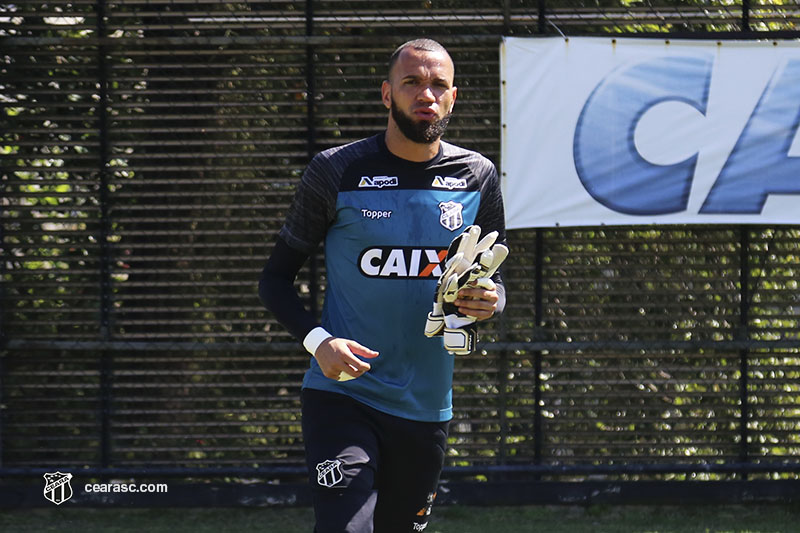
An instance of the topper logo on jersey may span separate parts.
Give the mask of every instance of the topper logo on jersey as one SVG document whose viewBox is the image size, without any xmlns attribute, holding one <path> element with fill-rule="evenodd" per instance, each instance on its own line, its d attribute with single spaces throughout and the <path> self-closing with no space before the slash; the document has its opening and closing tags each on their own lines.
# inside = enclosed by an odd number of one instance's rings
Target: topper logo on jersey
<svg viewBox="0 0 800 533">
<path fill-rule="evenodd" d="M 400 184 L 397 176 L 362 176 L 362 177 L 358 185 L 359 188 L 373 188 L 396 187 Z"/>
<path fill-rule="evenodd" d="M 711 54 L 697 54 L 654 58 L 612 71 L 595 89 L 582 109 L 574 135 L 574 157 L 577 173 L 586 190 L 600 203 L 617 212 L 639 215 L 678 213 L 687 210 L 700 152 L 674 164 L 655 164 L 642 157 L 634 141 L 634 132 L 642 116 L 651 108 L 663 102 L 672 101 L 690 106 L 707 119 L 712 74 L 715 56 Z M 800 194 L 800 158 L 792 153 L 793 140 L 799 135 L 797 119 L 800 109 L 800 59 L 788 59 L 779 64 L 763 91 L 759 101 L 746 123 L 735 145 L 721 166 L 721 170 L 699 209 L 700 214 L 760 214 L 769 196 L 775 194 Z"/>
<path fill-rule="evenodd" d="M 441 265 L 447 254 L 447 249 L 440 249 L 405 247 L 388 247 L 372 247 L 361 252 L 358 261 L 360 271 L 364 276 L 372 278 L 403 279 L 423 279 L 438 278 L 442 273 Z"/>
<path fill-rule="evenodd" d="M 465 178 L 458 178 L 446 176 L 444 177 L 436 175 L 432 183 L 432 187 L 439 188 L 445 188 L 449 190 L 458 189 L 466 189 L 468 184 L 467 179 Z"/>
</svg>

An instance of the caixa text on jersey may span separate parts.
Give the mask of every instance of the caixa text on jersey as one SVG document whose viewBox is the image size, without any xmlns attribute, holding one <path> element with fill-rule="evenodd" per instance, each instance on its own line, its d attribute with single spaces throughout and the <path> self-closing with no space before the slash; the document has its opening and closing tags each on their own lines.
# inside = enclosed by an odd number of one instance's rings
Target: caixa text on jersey
<svg viewBox="0 0 800 533">
<path fill-rule="evenodd" d="M 360 253 L 358 261 L 359 269 L 364 276 L 372 278 L 388 278 L 401 279 L 424 278 L 438 278 L 442 273 L 441 264 L 446 256 L 447 250 L 443 249 L 406 247 L 379 246 L 367 248 Z"/>
</svg>

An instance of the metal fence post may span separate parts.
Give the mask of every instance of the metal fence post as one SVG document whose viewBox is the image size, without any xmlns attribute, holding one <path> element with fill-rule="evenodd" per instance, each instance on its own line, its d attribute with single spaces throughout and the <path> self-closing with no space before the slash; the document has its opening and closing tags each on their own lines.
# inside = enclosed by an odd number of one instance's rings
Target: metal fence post
<svg viewBox="0 0 800 533">
<path fill-rule="evenodd" d="M 7 339 L 5 332 L 5 328 L 4 317 L 6 301 L 5 286 L 5 282 L 0 282 L 0 468 L 4 467 L 4 432 L 5 426 L 4 422 L 5 416 L 5 385 L 6 381 L 5 374 L 5 362 Z M 0 255 L 0 280 L 5 280 L 5 246 L 1 257 Z M 0 222 L 0 243 L 3 243 L 4 230 L 4 225 Z"/>
<path fill-rule="evenodd" d="M 0 468 L 4 467 L 4 434 L 5 426 L 4 422 L 5 414 L 5 364 L 6 348 L 8 340 L 6 333 L 6 307 L 8 303 L 6 291 L 6 280 L 7 268 L 6 257 L 9 256 L 6 242 L 5 227 L 5 219 L 3 216 L 0 220 Z M 3 192 L 2 197 L 6 197 L 6 180 L 0 181 L 0 189 Z"/>
<path fill-rule="evenodd" d="M 539 466 L 542 462 L 543 447 L 542 422 L 542 400 L 543 396 L 541 376 L 542 370 L 542 350 L 533 351 L 534 361 L 533 377 L 534 389 L 534 464 Z M 543 229 L 537 227 L 535 235 L 534 314 L 534 333 L 538 330 L 543 321 L 543 258 L 544 242 Z"/>
<path fill-rule="evenodd" d="M 538 0 L 537 8 L 538 10 L 537 33 L 542 34 L 547 33 L 546 4 L 546 0 Z"/>
<path fill-rule="evenodd" d="M 738 336 L 741 341 L 749 340 L 749 313 L 750 307 L 749 280 L 749 249 L 750 245 L 749 238 L 749 229 L 743 224 L 740 229 L 740 316 Z M 748 426 L 749 416 L 749 396 L 748 391 L 749 381 L 748 377 L 749 369 L 748 360 L 749 350 L 744 346 L 739 352 L 740 360 L 740 395 L 741 415 L 739 431 L 740 443 L 739 462 L 745 464 L 749 462 L 749 430 Z M 745 480 L 748 476 L 746 470 L 741 474 Z"/>
<path fill-rule="evenodd" d="M 742 0 L 742 19 L 741 23 L 742 27 L 742 31 L 746 32 L 750 32 L 750 0 Z"/>
<path fill-rule="evenodd" d="M 111 228 L 109 208 L 109 177 L 108 166 L 109 162 L 108 99 L 108 71 L 106 47 L 99 43 L 97 48 L 98 102 L 98 127 L 99 143 L 98 166 L 100 185 L 99 189 L 100 217 L 99 239 L 100 253 L 100 326 L 99 331 L 100 341 L 109 342 L 112 336 L 111 331 L 112 292 L 111 283 L 111 251 L 109 241 L 109 235 Z M 111 381 L 113 372 L 112 363 L 113 356 L 110 350 L 103 348 L 100 357 L 100 410 L 99 414 L 100 424 L 100 465 L 107 468 L 111 463 L 111 431 L 110 414 L 113 402 Z M 96 6 L 96 29 L 98 37 L 102 39 L 106 34 L 106 11 L 105 0 L 98 0 Z"/>
<path fill-rule="evenodd" d="M 503 465 L 507 464 L 508 456 L 507 442 L 509 433 L 507 413 L 508 407 L 508 351 L 504 349 L 498 353 L 498 373 L 497 380 L 499 401 L 500 403 L 498 410 L 498 418 L 500 422 L 500 428 L 498 448 L 499 454 L 499 464 Z"/>
<path fill-rule="evenodd" d="M 316 132 L 315 121 L 316 85 L 314 47 L 310 44 L 306 44 L 306 97 L 307 107 L 306 111 L 307 129 L 306 147 L 308 163 L 316 153 Z M 309 307 L 312 314 L 318 317 L 319 306 L 318 302 L 320 285 L 319 280 L 319 253 L 313 253 L 309 260 L 310 277 L 309 282 Z M 306 36 L 311 37 L 314 33 L 314 0 L 306 0 Z"/>
</svg>

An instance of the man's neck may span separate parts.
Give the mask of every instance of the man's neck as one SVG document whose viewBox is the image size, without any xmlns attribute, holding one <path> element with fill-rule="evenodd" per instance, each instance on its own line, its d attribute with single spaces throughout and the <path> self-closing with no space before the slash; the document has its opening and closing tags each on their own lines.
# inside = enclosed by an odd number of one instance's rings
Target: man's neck
<svg viewBox="0 0 800 533">
<path fill-rule="evenodd" d="M 429 144 L 423 144 L 412 142 L 402 134 L 396 126 L 390 124 L 386 131 L 385 138 L 385 142 L 388 150 L 396 156 L 414 162 L 422 162 L 427 161 L 433 158 L 438 154 L 441 140 L 437 139 Z"/>
</svg>

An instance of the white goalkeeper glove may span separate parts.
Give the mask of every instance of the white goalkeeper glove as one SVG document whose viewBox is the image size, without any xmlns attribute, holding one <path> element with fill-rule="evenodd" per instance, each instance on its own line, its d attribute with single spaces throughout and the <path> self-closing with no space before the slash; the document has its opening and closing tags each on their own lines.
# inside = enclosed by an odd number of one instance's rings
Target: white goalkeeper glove
<svg viewBox="0 0 800 533">
<path fill-rule="evenodd" d="M 448 248 L 445 259 L 443 272 L 438 279 L 434 296 L 433 311 L 429 313 L 425 328 L 425 336 L 432 337 L 441 334 L 444 327 L 444 315 L 443 311 L 445 280 L 461 275 L 473 263 L 464 256 L 473 254 L 480 235 L 480 228 L 476 226 L 469 226 L 465 231 L 453 239 Z"/>
<path fill-rule="evenodd" d="M 458 292 L 464 288 L 483 288 L 491 291 L 497 287 L 490 278 L 508 256 L 508 248 L 501 244 L 494 244 L 499 233 L 491 232 L 478 242 L 481 232 L 480 226 L 474 225 L 469 227 L 450 244 L 445 262 L 445 268 L 437 283 L 432 312 L 428 314 L 425 329 L 425 335 L 431 337 L 442 334 L 445 348 L 453 354 L 466 355 L 474 351 L 478 339 L 476 323 L 477 318 L 462 314 L 453 303 L 457 298 Z"/>
</svg>

